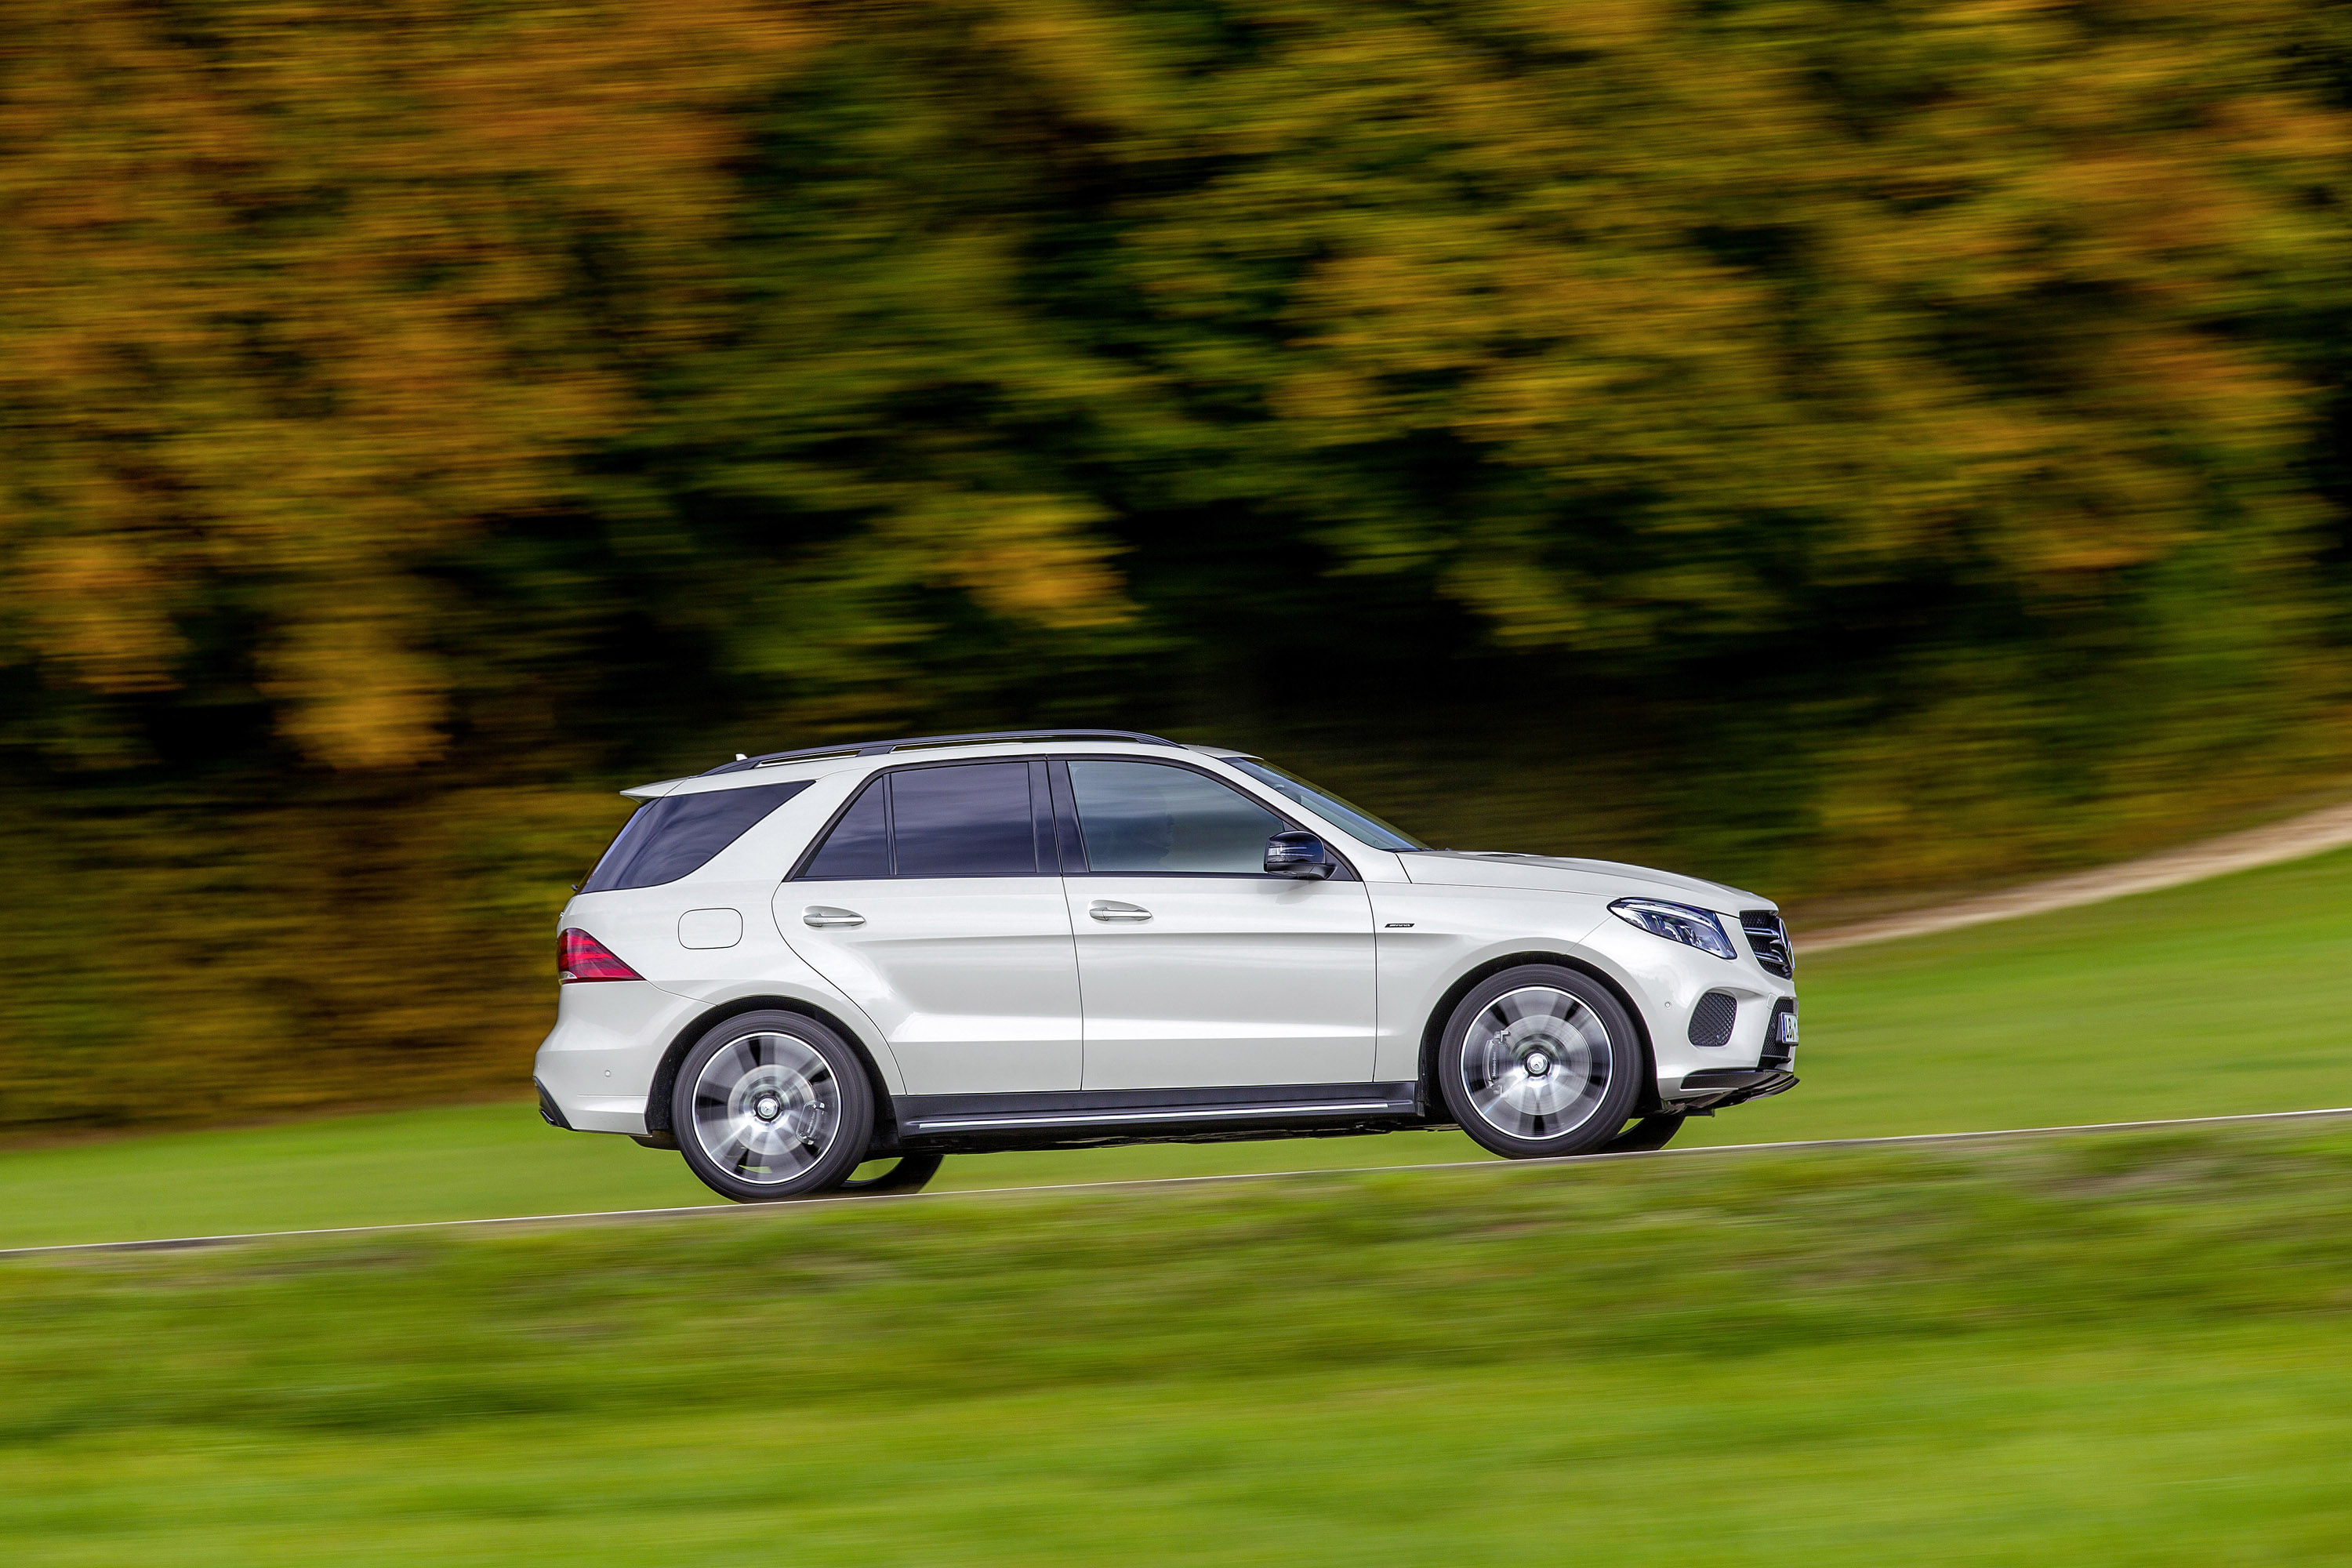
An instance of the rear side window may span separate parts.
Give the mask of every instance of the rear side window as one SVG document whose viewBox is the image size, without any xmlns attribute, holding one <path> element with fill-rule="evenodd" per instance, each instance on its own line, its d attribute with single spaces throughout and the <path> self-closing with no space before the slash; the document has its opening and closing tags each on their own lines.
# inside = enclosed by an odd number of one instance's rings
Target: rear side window
<svg viewBox="0 0 2352 1568">
<path fill-rule="evenodd" d="M 667 797 L 645 804 L 629 818 L 580 889 L 583 893 L 646 888 L 674 882 L 698 869 L 777 807 L 810 786 L 805 780 Z"/>
<path fill-rule="evenodd" d="M 887 776 L 871 781 L 838 821 L 801 874 L 803 879 L 839 879 L 888 877 L 890 873 Z"/>
<path fill-rule="evenodd" d="M 1015 762 L 922 769 L 890 774 L 895 873 L 900 877 L 1009 876 L 1034 874 L 1038 869 L 1028 763 Z"/>
<path fill-rule="evenodd" d="M 876 777 L 856 797 L 798 874 L 803 880 L 899 878 L 1026 876 L 1041 871 L 1038 805 L 1032 800 L 1033 765 L 1025 761 L 949 765 L 899 771 Z"/>
</svg>

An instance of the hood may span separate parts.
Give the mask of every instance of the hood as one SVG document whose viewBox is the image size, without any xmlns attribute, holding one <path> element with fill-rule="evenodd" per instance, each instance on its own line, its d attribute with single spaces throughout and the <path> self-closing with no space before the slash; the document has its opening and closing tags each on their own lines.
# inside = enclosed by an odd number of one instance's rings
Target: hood
<svg viewBox="0 0 2352 1568">
<path fill-rule="evenodd" d="M 1651 896 L 1688 902 L 1731 914 L 1744 909 L 1775 908 L 1772 901 L 1750 891 L 1677 873 L 1614 861 L 1511 853 L 1443 850 L 1407 853 L 1397 856 L 1410 879 L 1417 884 L 1534 888 L 1604 897 Z"/>
</svg>

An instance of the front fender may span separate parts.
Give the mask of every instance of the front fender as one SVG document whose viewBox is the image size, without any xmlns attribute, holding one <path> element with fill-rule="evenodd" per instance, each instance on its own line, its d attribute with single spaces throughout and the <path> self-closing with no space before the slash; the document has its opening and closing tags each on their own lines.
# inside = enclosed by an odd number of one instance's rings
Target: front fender
<svg viewBox="0 0 2352 1568">
<path fill-rule="evenodd" d="M 1795 994 L 1793 984 L 1766 973 L 1744 952 L 1727 961 L 1647 932 L 1609 915 L 1607 897 L 1539 890 L 1382 885 L 1373 889 L 1380 967 L 1379 1078 L 1393 1081 L 1418 1076 L 1427 1033 L 1475 979 L 1508 961 L 1557 959 L 1591 971 L 1618 989 L 1648 1037 L 1660 1087 L 1672 1090 L 1691 1070 L 1753 1066 L 1761 1051 L 1766 1021 L 1776 1000 Z M 1711 989 L 1730 993 L 1739 1006 L 1732 1040 L 1723 1047 L 1701 1047 L 1689 1043 L 1690 1014 Z"/>
</svg>

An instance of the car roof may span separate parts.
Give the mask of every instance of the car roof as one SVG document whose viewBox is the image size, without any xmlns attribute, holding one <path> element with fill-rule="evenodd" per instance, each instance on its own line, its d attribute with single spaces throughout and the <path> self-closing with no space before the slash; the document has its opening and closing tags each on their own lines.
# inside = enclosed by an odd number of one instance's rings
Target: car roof
<svg viewBox="0 0 2352 1568">
<path fill-rule="evenodd" d="M 705 771 L 705 776 L 742 771 L 801 758 L 847 754 L 868 756 L 887 754 L 897 751 L 947 745 L 1070 739 L 1121 741 L 1183 750 L 1182 743 L 1142 731 L 1118 730 L 1047 728 L 932 735 L 838 742 L 828 745 L 750 756 L 739 754 L 735 760 Z"/>
<path fill-rule="evenodd" d="M 1047 745 L 1144 757 L 1161 748 L 1219 759 L 1251 756 L 1255 753 L 1226 746 L 1184 743 L 1138 731 L 1047 729 L 900 738 L 883 741 L 850 742 L 754 756 L 741 756 L 702 773 L 635 785 L 619 793 L 640 801 L 664 797 L 688 785 L 711 781 L 693 793 L 820 776 L 864 764 L 877 765 L 900 752 L 970 751 L 986 755 L 1020 754 L 1014 748 Z"/>
</svg>

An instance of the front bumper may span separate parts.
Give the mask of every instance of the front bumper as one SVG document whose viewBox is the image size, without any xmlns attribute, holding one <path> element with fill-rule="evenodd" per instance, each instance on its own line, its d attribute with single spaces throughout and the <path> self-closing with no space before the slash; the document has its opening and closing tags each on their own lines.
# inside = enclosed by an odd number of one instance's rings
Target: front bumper
<svg viewBox="0 0 2352 1568">
<path fill-rule="evenodd" d="M 1690 1113 L 1706 1113 L 1788 1091 L 1799 1082 L 1792 1071 L 1798 1040 L 1797 1003 L 1793 994 L 1771 998 L 1759 1024 L 1749 1026 L 1753 1066 L 1706 1066 L 1681 1074 L 1678 1080 L 1661 1075 L 1660 1100 L 1663 1110 Z"/>
<path fill-rule="evenodd" d="M 1610 917 L 1586 936 L 1580 945 L 1621 984 L 1643 1016 L 1654 1061 L 1658 1099 L 1668 1103 L 1679 1100 L 1685 1079 L 1727 1070 L 1790 1068 L 1788 1045 L 1777 1038 L 1782 1018 L 1793 1016 L 1797 1003 L 1793 981 L 1762 968 L 1750 948 L 1727 960 L 1666 940 Z M 1690 1098 L 1720 1101 L 1721 1091 L 1708 1088 Z"/>
<path fill-rule="evenodd" d="M 1796 1087 L 1801 1080 L 1791 1072 L 1782 1068 L 1762 1068 L 1708 1069 L 1685 1076 L 1677 1094 L 1664 1102 L 1668 1112 L 1685 1114 L 1707 1112 L 1780 1094 Z"/>
</svg>

